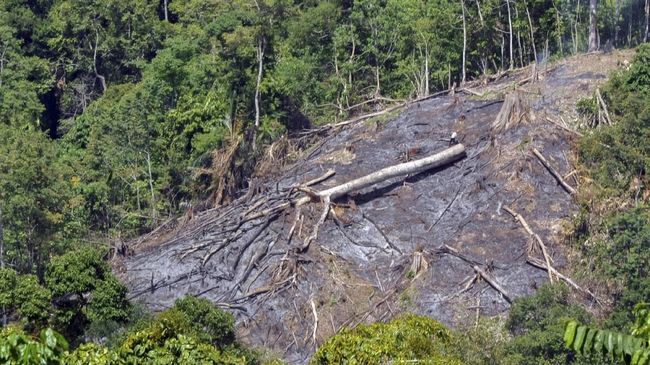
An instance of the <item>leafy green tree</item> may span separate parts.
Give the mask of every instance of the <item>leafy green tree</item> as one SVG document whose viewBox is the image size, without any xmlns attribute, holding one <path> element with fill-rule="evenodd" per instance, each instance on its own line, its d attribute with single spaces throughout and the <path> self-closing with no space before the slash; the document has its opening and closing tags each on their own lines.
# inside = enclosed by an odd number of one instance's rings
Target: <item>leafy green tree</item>
<svg viewBox="0 0 650 365">
<path fill-rule="evenodd" d="M 98 250 L 90 248 L 82 248 L 51 259 L 45 278 L 47 288 L 52 291 L 53 302 L 56 308 L 55 323 L 70 338 L 76 338 L 81 335 L 90 321 L 114 320 L 118 321 L 126 318 L 128 314 L 128 303 L 126 299 L 126 289 L 113 275 L 107 262 L 103 260 L 102 254 Z"/>
<path fill-rule="evenodd" d="M 2 207 L 4 231 L 4 261 L 21 273 L 32 272 L 42 277 L 49 255 L 62 252 L 73 239 L 83 232 L 85 216 L 73 188 L 73 171 L 58 161 L 56 146 L 39 131 L 31 131 L 0 124 L 0 203 Z"/>
<path fill-rule="evenodd" d="M 38 128 L 44 108 L 39 98 L 53 85 L 53 79 L 49 71 L 49 66 L 46 60 L 32 56 L 27 56 L 22 49 L 23 41 L 18 37 L 17 30 L 3 21 L 4 17 L 0 16 L 0 124 L 7 124 L 17 128 L 28 128 L 34 130 Z"/>
</svg>

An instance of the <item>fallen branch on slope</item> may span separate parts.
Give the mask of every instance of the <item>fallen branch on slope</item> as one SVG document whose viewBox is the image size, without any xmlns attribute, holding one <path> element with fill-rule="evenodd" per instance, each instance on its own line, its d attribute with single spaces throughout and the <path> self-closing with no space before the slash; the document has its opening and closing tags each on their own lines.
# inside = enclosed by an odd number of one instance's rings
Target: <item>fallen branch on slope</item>
<svg viewBox="0 0 650 365">
<path fill-rule="evenodd" d="M 554 279 L 553 275 L 556 271 L 551 264 L 552 260 L 548 254 L 546 247 L 541 238 L 535 233 L 532 230 L 524 218 L 519 214 L 508 207 L 504 206 L 503 208 L 517 220 L 519 221 L 524 228 L 534 239 L 537 243 L 541 251 L 543 256 L 546 263 L 549 268 L 548 273 L 550 282 L 553 283 Z"/>
<path fill-rule="evenodd" d="M 577 290 L 587 294 L 592 298 L 600 305 L 602 305 L 601 300 L 594 294 L 590 291 L 581 287 L 577 284 L 570 278 L 560 273 L 552 267 L 550 268 L 542 261 L 535 258 L 529 257 L 526 262 L 535 267 L 548 271 L 553 271 L 556 276 Z"/>
<path fill-rule="evenodd" d="M 493 278 L 486 272 L 476 265 L 474 265 L 473 268 L 478 274 L 496 290 L 501 294 L 508 303 L 512 303 L 512 299 L 511 298 L 505 289 Z"/>
<path fill-rule="evenodd" d="M 532 150 L 533 153 L 547 170 L 549 171 L 558 182 L 569 194 L 574 195 L 576 194 L 576 190 L 567 183 L 564 180 L 560 174 L 554 169 L 540 152 L 534 147 Z"/>
</svg>

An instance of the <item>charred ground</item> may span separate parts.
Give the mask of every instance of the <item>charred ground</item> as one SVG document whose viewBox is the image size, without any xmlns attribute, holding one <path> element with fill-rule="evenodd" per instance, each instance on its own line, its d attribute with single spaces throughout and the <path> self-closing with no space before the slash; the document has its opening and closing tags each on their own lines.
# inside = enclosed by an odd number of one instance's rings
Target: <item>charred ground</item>
<svg viewBox="0 0 650 365">
<path fill-rule="evenodd" d="M 487 84 L 473 84 L 465 90 L 413 103 L 394 113 L 324 131 L 319 142 L 279 173 L 260 182 L 255 194 L 247 194 L 229 205 L 197 214 L 189 222 L 170 224 L 139 240 L 133 254 L 115 264 L 132 297 L 157 310 L 171 306 L 176 298 L 189 294 L 205 297 L 232 311 L 237 317 L 241 339 L 251 345 L 269 347 L 291 363 L 304 363 L 320 343 L 344 326 L 386 319 L 405 311 L 425 314 L 452 326 L 474 318 L 475 314 L 496 315 L 510 307 L 504 295 L 476 276 L 475 265 L 489 274 L 511 298 L 529 295 L 549 278 L 547 272 L 527 263 L 528 256 L 541 257 L 532 244 L 532 238 L 506 210 L 505 206 L 520 214 L 543 239 L 558 271 L 569 272 L 561 244 L 563 234 L 577 208 L 572 198 L 531 152 L 535 147 L 574 188 L 580 180 L 569 176 L 576 166 L 571 144 L 577 135 L 565 128 L 575 119 L 574 103 L 582 96 L 590 95 L 614 68 L 631 54 L 622 52 L 609 55 L 584 55 L 539 68 L 539 81 L 532 82 L 530 69 L 507 73 Z M 410 159 L 417 159 L 448 148 L 453 131 L 466 148 L 466 157 L 451 165 L 410 176 L 393 179 L 353 193 L 337 201 L 308 248 L 300 249 L 319 219 L 323 204 L 315 202 L 299 208 L 276 209 L 291 199 L 303 194 L 294 188 L 334 170 L 335 174 L 310 188 L 322 190 Z M 493 127 L 508 95 L 517 106 L 508 112 L 502 129 Z"/>
</svg>

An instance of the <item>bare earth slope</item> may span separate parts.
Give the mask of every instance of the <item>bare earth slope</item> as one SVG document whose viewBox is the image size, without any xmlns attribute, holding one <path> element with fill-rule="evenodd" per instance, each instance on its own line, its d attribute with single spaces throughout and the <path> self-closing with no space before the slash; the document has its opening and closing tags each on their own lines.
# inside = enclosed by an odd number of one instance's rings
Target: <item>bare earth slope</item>
<svg viewBox="0 0 650 365">
<path fill-rule="evenodd" d="M 483 280 L 475 281 L 474 265 L 488 273 L 512 298 L 528 295 L 549 278 L 547 272 L 526 263 L 532 238 L 504 209 L 507 205 L 526 219 L 534 232 L 543 238 L 558 270 L 563 271 L 563 256 L 559 242 L 563 228 L 577 209 L 571 198 L 530 151 L 537 148 L 562 176 L 573 172 L 572 133 L 548 121 L 574 120 L 574 101 L 590 94 L 622 60 L 632 57 L 629 51 L 607 55 L 597 54 L 577 56 L 540 69 L 540 82 L 523 82 L 530 74 L 530 69 L 512 73 L 487 86 L 473 87 L 472 91 L 434 98 L 411 105 L 386 121 L 369 121 L 352 124 L 334 132 L 277 177 L 266 181 L 258 194 L 241 199 L 227 206 L 205 212 L 174 230 L 146 237 L 152 242 L 119 262 L 119 274 L 130 289 L 131 297 L 157 310 L 171 306 L 176 298 L 189 294 L 208 298 L 231 311 L 238 319 L 241 340 L 252 345 L 268 347 L 291 363 L 304 363 L 321 342 L 345 326 L 386 319 L 404 311 L 423 313 L 450 325 L 473 319 L 476 313 L 492 315 L 508 310 L 509 304 L 504 296 Z M 336 174 L 311 188 L 323 190 L 403 161 L 433 154 L 450 146 L 446 139 L 455 131 L 466 148 L 466 157 L 454 164 L 420 174 L 386 181 L 339 199 L 306 251 L 299 248 L 312 231 L 321 213 L 322 203 L 310 203 L 299 209 L 273 210 L 261 217 L 256 214 L 302 194 L 289 188 L 321 176 L 331 168 Z M 513 113 L 510 127 L 497 133 L 490 128 L 503 104 L 504 95 L 511 92 L 519 81 L 518 93 L 524 113 Z M 460 255 L 445 254 L 444 244 L 457 251 Z M 567 182 L 575 187 L 577 182 L 568 176 Z M 535 251 L 529 254 L 540 259 L 542 254 Z"/>
</svg>

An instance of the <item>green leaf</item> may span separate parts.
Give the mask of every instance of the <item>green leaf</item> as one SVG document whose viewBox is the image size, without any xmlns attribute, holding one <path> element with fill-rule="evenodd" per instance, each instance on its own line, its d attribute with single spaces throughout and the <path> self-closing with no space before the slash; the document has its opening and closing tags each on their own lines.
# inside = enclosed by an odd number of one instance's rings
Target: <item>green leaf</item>
<svg viewBox="0 0 650 365">
<path fill-rule="evenodd" d="M 641 357 L 643 354 L 643 349 L 639 349 L 633 354 L 630 365 L 638 365 Z"/>
<path fill-rule="evenodd" d="M 581 325 L 583 326 L 579 326 L 576 332 L 575 343 L 574 341 L 573 348 L 578 353 L 582 352 L 582 345 L 584 344 L 585 336 L 587 330 L 587 326 Z"/>
<path fill-rule="evenodd" d="M 606 331 L 598 330 L 596 335 L 593 349 L 597 352 L 602 352 L 603 350 L 606 335 Z"/>
<path fill-rule="evenodd" d="M 584 343 L 583 349 L 584 353 L 589 353 L 591 350 L 594 343 L 594 338 L 596 334 L 599 331 L 596 329 L 590 328 L 587 333 L 585 340 L 585 345 Z"/>
<path fill-rule="evenodd" d="M 640 358 L 638 362 L 638 365 L 646 365 L 649 363 L 650 357 L 650 350 L 645 350 Z"/>
<path fill-rule="evenodd" d="M 569 321 L 566 325 L 564 335 L 565 347 L 570 348 L 574 341 L 576 333 L 576 329 L 578 324 L 576 321 Z"/>
</svg>

